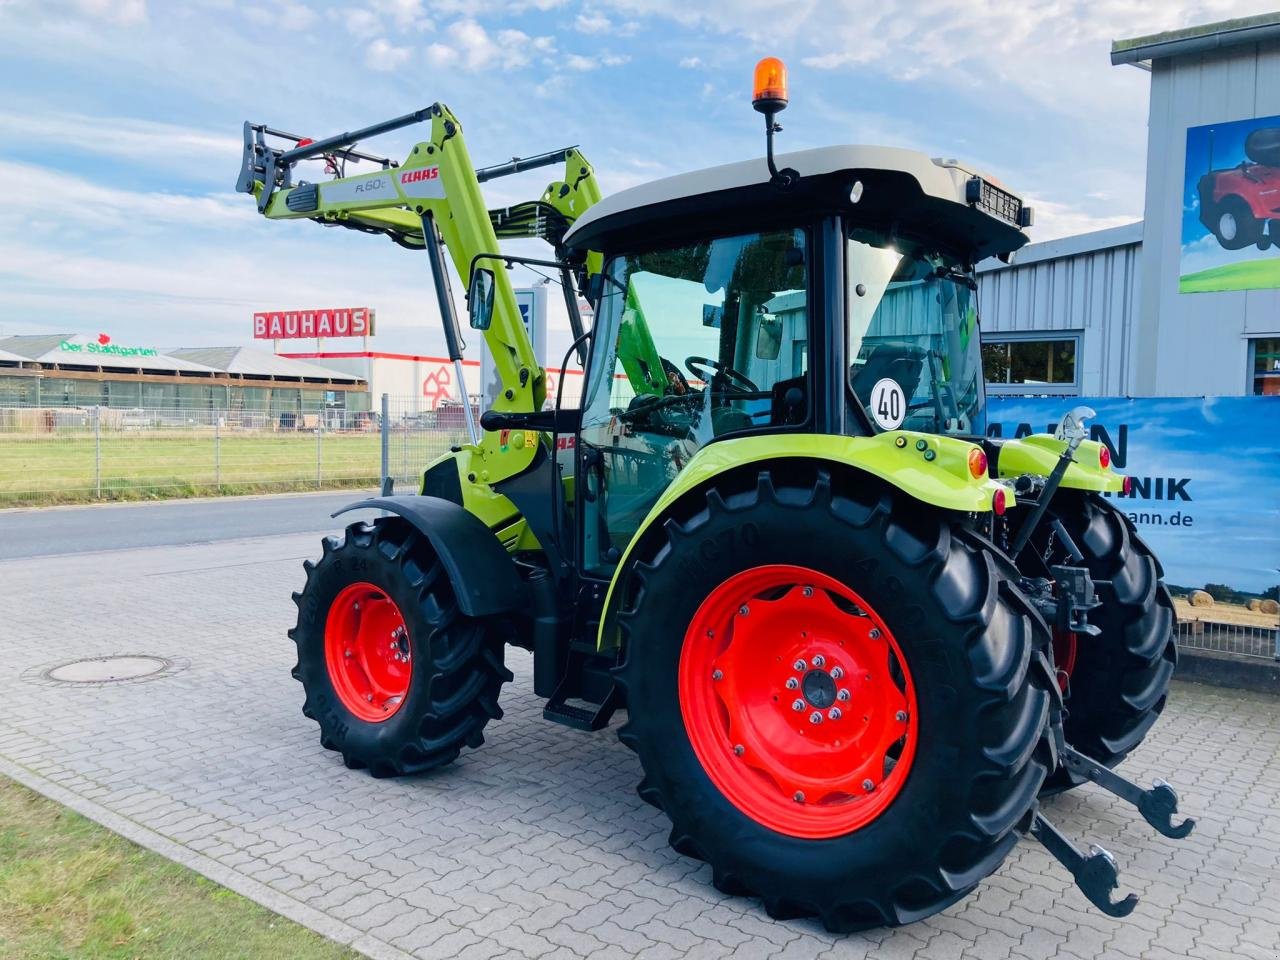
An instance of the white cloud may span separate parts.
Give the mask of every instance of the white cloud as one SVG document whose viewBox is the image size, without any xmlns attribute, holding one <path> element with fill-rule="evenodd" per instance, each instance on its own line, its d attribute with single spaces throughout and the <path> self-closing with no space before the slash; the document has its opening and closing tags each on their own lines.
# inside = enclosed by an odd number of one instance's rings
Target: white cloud
<svg viewBox="0 0 1280 960">
<path fill-rule="evenodd" d="M 696 56 L 683 57 L 679 62 L 679 67 L 687 69 L 696 69 L 702 67 L 704 64 L 701 58 Z"/>
<path fill-rule="evenodd" d="M 290 30 L 304 30 L 310 28 L 317 18 L 313 10 L 304 4 L 295 0 L 281 0 L 269 6 L 247 6 L 241 9 L 245 17 L 256 24 Z"/>
<path fill-rule="evenodd" d="M 580 72 L 587 72 L 603 67 L 613 67 L 622 65 L 630 61 L 630 57 L 621 55 L 609 54 L 603 54 L 599 56 L 588 56 L 572 54 L 564 58 L 564 65 L 567 69 Z"/>
<path fill-rule="evenodd" d="M 575 29 L 586 34 L 596 34 L 607 33 L 611 27 L 612 21 L 607 17 L 598 13 L 584 13 L 578 15 L 575 20 Z"/>
<path fill-rule="evenodd" d="M 357 8 L 347 11 L 343 11 L 341 15 L 348 32 L 357 38 L 366 39 L 376 36 L 381 31 L 381 22 L 376 13 L 366 8 Z"/>
<path fill-rule="evenodd" d="M 1023 201 L 1035 209 L 1035 225 L 1030 231 L 1034 243 L 1130 224 L 1141 218 L 1139 214 L 1119 214 L 1097 215 L 1088 213 L 1070 205 L 1026 195 Z"/>
<path fill-rule="evenodd" d="M 431 44 L 427 49 L 428 61 L 435 66 L 457 66 L 470 71 L 478 71 L 492 66 L 502 69 L 512 69 L 526 66 L 531 60 L 534 52 L 551 52 L 554 48 L 554 38 L 549 36 L 532 37 L 522 31 L 514 29 L 503 29 L 492 35 L 475 19 L 463 19 L 450 24 L 445 33 L 445 40 Z"/>
<path fill-rule="evenodd" d="M 0 142 L 50 145 L 71 153 L 83 152 L 132 160 L 151 166 L 166 166 L 170 171 L 196 175 L 201 169 L 214 170 L 219 181 L 224 181 L 239 159 L 242 148 L 241 139 L 191 127 L 128 117 L 105 117 L 38 109 L 30 114 L 0 110 Z"/>
<path fill-rule="evenodd" d="M 74 0 L 74 7 L 81 13 L 91 18 L 121 25 L 131 25 L 146 22 L 148 13 L 146 0 Z"/>
<path fill-rule="evenodd" d="M 412 50 L 408 47 L 394 45 L 385 39 L 380 37 L 371 42 L 366 49 L 365 62 L 371 69 L 388 72 L 397 70 L 409 61 L 412 56 Z"/>
</svg>

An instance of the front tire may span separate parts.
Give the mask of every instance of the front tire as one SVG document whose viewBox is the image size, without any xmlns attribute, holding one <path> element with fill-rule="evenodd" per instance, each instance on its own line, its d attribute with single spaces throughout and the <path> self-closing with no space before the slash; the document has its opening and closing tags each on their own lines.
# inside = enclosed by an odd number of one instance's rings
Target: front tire
<svg viewBox="0 0 1280 960">
<path fill-rule="evenodd" d="M 1263 224 L 1254 215 L 1248 204 L 1240 196 L 1228 196 L 1219 201 L 1212 212 L 1211 228 L 1220 245 L 1226 250 L 1239 250 L 1258 243 L 1262 235 Z"/>
<path fill-rule="evenodd" d="M 998 867 L 1018 839 L 1017 826 L 1030 809 L 1054 759 L 1046 734 L 1055 690 L 1047 658 L 1048 628 L 1014 585 L 1012 568 L 983 542 L 914 501 L 867 480 L 781 465 L 732 487 L 709 490 L 689 515 L 668 520 L 659 539 L 643 544 L 621 620 L 627 651 L 618 677 L 628 693 L 629 721 L 619 735 L 639 756 L 645 775 L 639 793 L 671 818 L 674 849 L 708 862 L 721 891 L 758 896 L 775 919 L 816 914 L 829 930 L 840 932 L 915 921 L 955 903 Z"/>
<path fill-rule="evenodd" d="M 503 716 L 497 700 L 501 686 L 513 678 L 503 664 L 503 636 L 498 622 L 462 615 L 443 568 L 427 540 L 403 520 L 389 518 L 349 525 L 343 538 L 325 537 L 320 562 L 305 562 L 306 586 L 293 596 L 299 611 L 296 627 L 288 633 L 297 645 L 298 661 L 292 675 L 302 683 L 306 696 L 302 713 L 319 724 L 322 746 L 341 753 L 348 768 L 367 768 L 375 778 L 419 773 L 451 763 L 465 746 L 480 747 L 486 723 Z"/>
</svg>

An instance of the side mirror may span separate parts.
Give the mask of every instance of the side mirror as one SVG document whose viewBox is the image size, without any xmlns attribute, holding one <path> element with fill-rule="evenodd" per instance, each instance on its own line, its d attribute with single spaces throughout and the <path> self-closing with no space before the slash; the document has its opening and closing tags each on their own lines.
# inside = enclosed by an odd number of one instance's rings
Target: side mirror
<svg viewBox="0 0 1280 960">
<path fill-rule="evenodd" d="M 780 355 L 783 325 L 781 318 L 773 314 L 763 313 L 758 315 L 759 326 L 756 341 L 755 352 L 758 359 L 769 361 L 777 360 Z"/>
<path fill-rule="evenodd" d="M 470 327 L 480 330 L 488 330 L 492 322 L 496 283 L 494 272 L 485 268 L 475 268 L 472 274 L 467 297 Z"/>
</svg>

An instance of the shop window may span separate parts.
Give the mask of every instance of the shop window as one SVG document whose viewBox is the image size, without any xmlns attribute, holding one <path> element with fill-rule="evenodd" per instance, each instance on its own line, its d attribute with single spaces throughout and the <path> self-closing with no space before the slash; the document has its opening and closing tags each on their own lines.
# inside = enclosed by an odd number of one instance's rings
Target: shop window
<svg viewBox="0 0 1280 960">
<path fill-rule="evenodd" d="M 1077 393 L 1080 387 L 1077 359 L 1080 335 L 1043 334 L 1014 336 L 997 334 L 983 337 L 982 349 L 985 378 L 989 392 L 1014 394 Z"/>
<path fill-rule="evenodd" d="M 1250 360 L 1251 392 L 1255 395 L 1280 395 L 1280 337 L 1250 339 Z"/>
</svg>

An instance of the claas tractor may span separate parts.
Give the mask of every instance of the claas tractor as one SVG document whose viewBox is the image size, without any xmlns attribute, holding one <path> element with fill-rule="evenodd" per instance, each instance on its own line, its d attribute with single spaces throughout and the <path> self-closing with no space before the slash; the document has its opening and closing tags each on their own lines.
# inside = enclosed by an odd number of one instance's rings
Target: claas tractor
<svg viewBox="0 0 1280 960">
<path fill-rule="evenodd" d="M 508 645 L 532 651 L 532 685 L 549 721 L 596 732 L 625 710 L 618 736 L 640 759 L 639 794 L 669 817 L 673 848 L 708 863 L 719 890 L 759 898 L 772 918 L 815 916 L 833 932 L 904 923 L 931 915 L 969 894 L 1027 836 L 1045 845 L 1088 899 L 1113 917 L 1133 910 L 1133 894 L 1115 900 L 1117 864 L 1101 847 L 1080 848 L 1045 817 L 1043 797 L 1090 782 L 1131 803 L 1162 834 L 1186 836 L 1170 786 L 1139 787 L 1113 770 L 1142 740 L 1164 707 L 1175 662 L 1173 609 L 1156 558 L 1106 496 L 1128 489 L 1076 407 L 1050 436 L 984 438 L 984 394 L 974 268 L 984 257 L 1008 257 L 1025 244 L 1032 211 L 998 182 L 959 163 L 886 147 L 834 146 L 774 156 L 775 115 L 786 105 L 785 68 L 771 58 L 759 65 L 754 105 L 765 116 L 765 157 L 676 175 L 601 198 L 593 169 L 576 146 L 475 169 L 457 118 L 441 103 L 370 128 L 314 141 L 247 123 L 240 185 L 268 219 L 300 219 L 382 235 L 427 255 L 450 360 L 462 362 L 463 334 L 445 257 L 467 288 L 466 320 L 492 353 L 502 388 L 466 441 L 426 467 L 417 494 L 384 494 L 346 507 L 367 515 L 324 543 L 296 599 L 297 677 L 323 746 L 378 778 L 422 774 L 482 745 L 486 725 L 500 717 Z M 584 363 L 584 394 L 575 408 L 551 394 L 520 318 L 506 268 L 523 262 L 559 279 L 573 339 L 563 364 Z M 489 210 L 480 183 L 551 163 L 564 170 L 534 201 Z M 423 121 L 431 130 L 401 164 L 355 150 L 355 142 Z M 499 249 L 508 237 L 544 238 L 552 253 L 537 261 Z M 297 165 L 310 160 L 328 171 L 305 181 Z M 579 295 L 594 307 L 590 330 L 579 314 Z"/>
</svg>

